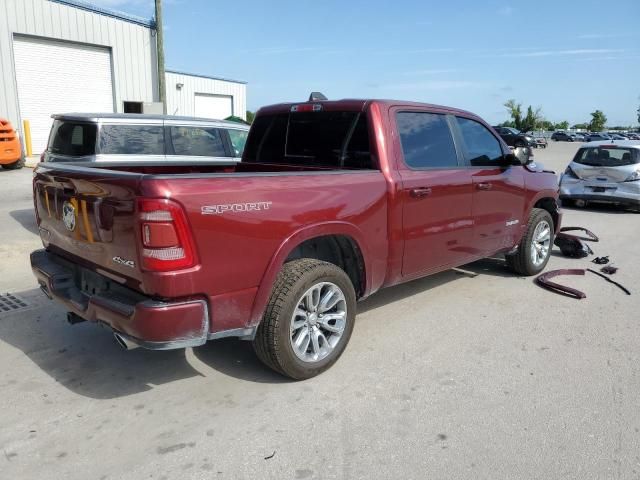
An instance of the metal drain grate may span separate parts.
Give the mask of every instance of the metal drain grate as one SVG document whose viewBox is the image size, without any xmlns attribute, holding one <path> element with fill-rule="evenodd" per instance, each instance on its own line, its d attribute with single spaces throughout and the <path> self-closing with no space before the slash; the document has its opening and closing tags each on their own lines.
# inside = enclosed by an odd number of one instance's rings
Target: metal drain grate
<svg viewBox="0 0 640 480">
<path fill-rule="evenodd" d="M 7 293 L 0 296 L 0 313 L 13 311 L 28 307 L 28 305 L 25 301 L 18 297 L 11 294 Z"/>
</svg>

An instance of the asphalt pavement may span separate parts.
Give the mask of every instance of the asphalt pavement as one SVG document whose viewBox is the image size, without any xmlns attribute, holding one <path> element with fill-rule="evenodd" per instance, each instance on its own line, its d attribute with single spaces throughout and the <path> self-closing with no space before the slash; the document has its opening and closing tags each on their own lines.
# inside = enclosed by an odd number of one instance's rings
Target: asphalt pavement
<svg viewBox="0 0 640 480">
<path fill-rule="evenodd" d="M 31 170 L 0 171 L 0 293 L 13 293 L 27 306 L 0 316 L 0 478 L 13 479 L 483 479 L 640 479 L 640 241 L 640 215 L 612 207 L 565 209 L 564 225 L 586 226 L 602 238 L 592 246 L 597 255 L 608 255 L 620 269 L 614 278 L 632 290 L 631 297 L 592 274 L 565 280 L 588 295 L 581 301 L 553 294 L 534 285 L 531 279 L 511 275 L 500 258 L 484 260 L 463 267 L 469 273 L 450 271 L 382 291 L 361 303 L 352 339 L 343 357 L 328 372 L 305 382 L 291 382 L 260 365 L 248 343 L 235 340 L 216 341 L 195 349 L 161 352 L 120 350 L 108 330 L 92 324 L 67 325 L 64 310 L 40 293 L 30 271 L 28 253 L 40 246 L 31 200 Z M 578 145 L 552 142 L 547 150 L 535 150 L 536 160 L 561 173 Z M 567 259 L 556 248 L 547 269 L 593 267 L 588 259 Z"/>
</svg>

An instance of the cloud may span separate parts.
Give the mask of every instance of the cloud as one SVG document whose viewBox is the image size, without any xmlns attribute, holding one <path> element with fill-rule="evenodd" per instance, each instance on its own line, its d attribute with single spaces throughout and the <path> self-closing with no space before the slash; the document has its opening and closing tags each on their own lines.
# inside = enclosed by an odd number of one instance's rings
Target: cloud
<svg viewBox="0 0 640 480">
<path fill-rule="evenodd" d="M 599 34 L 601 33 L 587 34 L 583 34 L 576 37 L 579 39 L 598 39 L 615 38 L 619 38 L 636 36 L 638 34 L 629 32 L 627 33 L 607 33 Z"/>
<path fill-rule="evenodd" d="M 403 75 L 408 76 L 419 76 L 436 75 L 452 73 L 461 71 L 457 69 L 423 69 L 421 70 L 417 70 L 404 72 Z"/>
<path fill-rule="evenodd" d="M 384 85 L 382 86 L 388 89 L 401 90 L 444 90 L 466 88 L 470 88 L 482 86 L 482 84 L 475 82 L 463 80 L 444 80 L 440 81 L 436 81 L 414 82 L 391 84 Z"/>
<path fill-rule="evenodd" d="M 542 57 L 559 56 L 589 55 L 598 54 L 604 54 L 621 53 L 626 50 L 614 49 L 571 49 L 569 50 L 546 50 L 540 51 L 520 52 L 506 53 L 498 55 L 499 57 L 522 58 Z"/>
<path fill-rule="evenodd" d="M 294 53 L 305 52 L 319 52 L 322 50 L 317 47 L 292 47 L 279 46 L 275 47 L 269 47 L 254 49 L 244 50 L 240 53 L 246 54 L 261 55 L 278 55 Z"/>
<path fill-rule="evenodd" d="M 452 48 L 428 48 L 426 49 L 404 49 L 384 50 L 376 52 L 382 55 L 392 55 L 409 54 L 432 53 L 448 53 L 456 51 Z"/>
<path fill-rule="evenodd" d="M 514 12 L 514 8 L 508 5 L 507 5 L 498 9 L 498 14 L 504 16 L 511 16 Z"/>
</svg>

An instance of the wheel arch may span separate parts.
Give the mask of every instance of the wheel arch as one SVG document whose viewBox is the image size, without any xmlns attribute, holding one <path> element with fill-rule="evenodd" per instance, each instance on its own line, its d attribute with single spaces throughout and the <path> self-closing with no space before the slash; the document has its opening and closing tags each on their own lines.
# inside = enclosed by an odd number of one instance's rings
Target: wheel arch
<svg viewBox="0 0 640 480">
<path fill-rule="evenodd" d="M 561 220 L 561 216 L 558 204 L 558 199 L 554 196 L 543 196 L 535 200 L 532 208 L 537 208 L 545 210 L 550 214 L 554 223 L 554 232 L 557 232 L 560 226 Z"/>
<path fill-rule="evenodd" d="M 335 264 L 344 270 L 354 283 L 354 287 L 358 298 L 366 296 L 371 286 L 371 270 L 369 266 L 369 253 L 366 241 L 361 231 L 352 224 L 344 222 L 331 222 L 318 225 L 308 226 L 297 231 L 282 242 L 270 262 L 264 274 L 254 300 L 248 326 L 254 326 L 260 323 L 270 296 L 276 278 L 283 265 L 288 261 L 300 258 L 314 258 Z"/>
</svg>

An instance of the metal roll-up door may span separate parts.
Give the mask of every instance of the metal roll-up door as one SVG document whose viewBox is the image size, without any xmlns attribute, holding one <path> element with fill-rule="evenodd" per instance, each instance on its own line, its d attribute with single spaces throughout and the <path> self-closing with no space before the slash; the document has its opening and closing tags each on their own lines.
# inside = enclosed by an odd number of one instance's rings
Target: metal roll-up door
<svg viewBox="0 0 640 480">
<path fill-rule="evenodd" d="M 55 113 L 82 112 L 103 112 L 114 113 L 114 100 L 112 80 L 111 53 L 109 48 L 43 39 L 15 36 L 14 41 L 14 55 L 21 120 L 30 120 L 33 153 L 38 154 L 45 149 L 52 121 L 50 117 Z"/>
<path fill-rule="evenodd" d="M 224 119 L 233 115 L 233 96 L 219 95 L 205 94 L 195 93 L 195 116 L 198 117 L 214 119 Z"/>
</svg>

